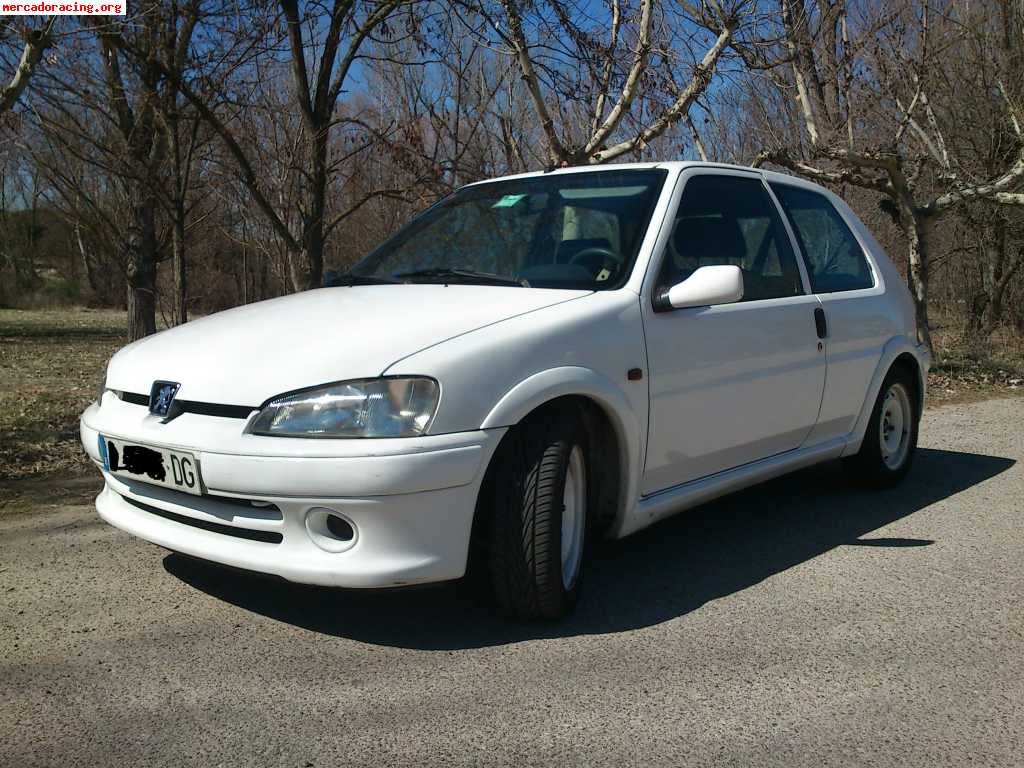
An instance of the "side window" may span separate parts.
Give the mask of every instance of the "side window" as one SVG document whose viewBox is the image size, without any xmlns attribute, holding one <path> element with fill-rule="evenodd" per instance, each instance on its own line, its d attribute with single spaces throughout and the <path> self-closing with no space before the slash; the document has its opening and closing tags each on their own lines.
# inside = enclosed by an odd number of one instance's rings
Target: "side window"
<svg viewBox="0 0 1024 768">
<path fill-rule="evenodd" d="M 812 289 L 815 293 L 848 291 L 872 287 L 875 281 L 860 245 L 838 212 L 827 198 L 815 192 L 784 184 L 771 184 L 772 189 L 782 204 L 796 234 L 807 263 Z"/>
<path fill-rule="evenodd" d="M 803 291 L 796 259 L 776 207 L 759 179 L 704 174 L 691 177 L 686 183 L 676 216 L 673 232 L 658 280 L 658 288 L 665 288 L 684 280 L 701 266 L 728 264 L 739 266 L 743 273 L 745 301 L 800 295 Z"/>
</svg>

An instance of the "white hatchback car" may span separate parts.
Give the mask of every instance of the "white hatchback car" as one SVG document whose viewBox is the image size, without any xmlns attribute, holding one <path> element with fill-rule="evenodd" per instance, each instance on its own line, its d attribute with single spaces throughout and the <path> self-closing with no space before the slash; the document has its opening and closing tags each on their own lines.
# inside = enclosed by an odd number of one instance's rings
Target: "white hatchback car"
<svg viewBox="0 0 1024 768">
<path fill-rule="evenodd" d="M 97 511 L 109 523 L 171 550 L 297 582 L 344 587 L 388 587 L 457 579 L 470 567 L 488 577 L 500 606 L 519 617 L 557 617 L 569 611 L 578 596 L 589 538 L 626 536 L 686 507 L 801 467 L 842 457 L 862 482 L 887 487 L 904 477 L 915 450 L 929 357 L 918 337 L 912 300 L 896 269 L 849 207 L 825 189 L 788 176 L 740 167 L 674 162 L 567 169 L 472 184 L 435 204 L 328 287 L 224 311 L 133 343 L 112 357 L 100 398 L 81 417 L 82 444 L 105 476 Z"/>
</svg>

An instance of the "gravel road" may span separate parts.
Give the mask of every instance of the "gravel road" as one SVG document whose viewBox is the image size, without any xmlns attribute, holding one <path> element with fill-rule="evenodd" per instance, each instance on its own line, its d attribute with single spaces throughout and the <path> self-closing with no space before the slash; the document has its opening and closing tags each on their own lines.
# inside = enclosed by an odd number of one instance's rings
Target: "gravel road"
<svg viewBox="0 0 1024 768">
<path fill-rule="evenodd" d="M 915 467 L 903 487 L 879 494 L 850 489 L 836 464 L 814 468 L 706 506 L 603 549 L 588 571 L 585 598 L 569 622 L 521 627 L 496 618 L 458 587 L 383 594 L 341 593 L 276 583 L 171 555 L 103 524 L 88 505 L 46 504 L 0 516 L 0 765 L 300 766 L 470 764 L 618 766 L 641 765 L 1022 765 L 1024 751 L 1024 397 L 937 408 L 927 412 Z"/>
</svg>

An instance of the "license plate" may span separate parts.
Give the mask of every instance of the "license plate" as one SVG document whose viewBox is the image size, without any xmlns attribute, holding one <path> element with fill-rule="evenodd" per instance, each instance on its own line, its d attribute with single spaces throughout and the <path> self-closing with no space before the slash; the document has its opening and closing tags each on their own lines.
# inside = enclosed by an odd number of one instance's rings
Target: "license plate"
<svg viewBox="0 0 1024 768">
<path fill-rule="evenodd" d="M 102 436 L 99 436 L 99 447 L 105 470 L 115 475 L 167 487 L 197 495 L 203 494 L 198 460 L 192 453 L 144 446 Z"/>
</svg>

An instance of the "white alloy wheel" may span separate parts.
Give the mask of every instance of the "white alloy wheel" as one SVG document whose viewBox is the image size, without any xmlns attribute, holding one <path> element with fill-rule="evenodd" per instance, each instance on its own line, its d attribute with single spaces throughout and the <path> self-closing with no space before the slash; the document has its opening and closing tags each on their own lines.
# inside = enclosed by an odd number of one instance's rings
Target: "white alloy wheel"
<svg viewBox="0 0 1024 768">
<path fill-rule="evenodd" d="M 561 565 L 563 586 L 567 589 L 571 588 L 578 578 L 582 557 L 586 524 L 586 505 L 587 501 L 586 466 L 582 449 L 578 444 L 572 450 L 567 465 L 563 496 L 563 507 L 561 521 Z"/>
<path fill-rule="evenodd" d="M 898 470 L 907 458 L 910 446 L 910 434 L 912 425 L 913 411 L 909 394 L 903 383 L 895 382 L 889 387 L 882 404 L 878 434 L 882 460 L 889 469 Z"/>
</svg>

